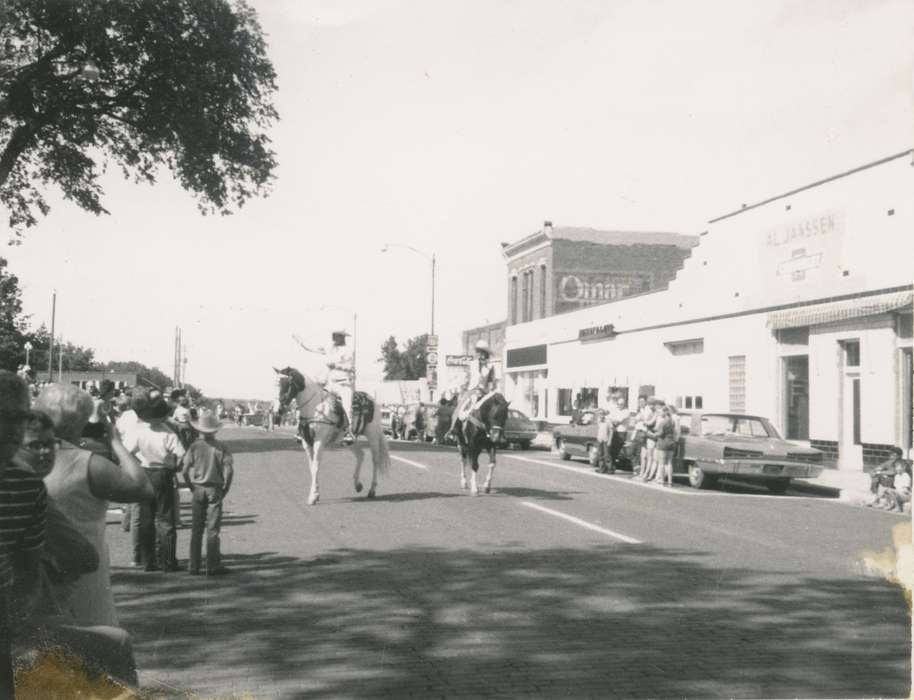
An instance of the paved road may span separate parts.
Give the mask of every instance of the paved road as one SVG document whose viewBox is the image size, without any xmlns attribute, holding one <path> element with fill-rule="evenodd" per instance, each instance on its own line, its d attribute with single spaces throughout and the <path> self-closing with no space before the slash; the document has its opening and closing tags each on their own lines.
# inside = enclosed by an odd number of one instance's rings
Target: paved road
<svg viewBox="0 0 914 700">
<path fill-rule="evenodd" d="M 322 469 L 322 502 L 313 508 L 304 505 L 308 482 L 301 452 L 289 434 L 227 428 L 222 435 L 236 452 L 237 482 L 229 500 L 222 540 L 231 575 L 212 579 L 128 570 L 128 535 L 109 525 L 115 586 L 122 624 L 134 634 L 143 683 L 168 695 L 283 697 L 841 697 L 908 697 L 911 672 L 910 619 L 901 589 L 862 571 L 863 552 L 892 546 L 892 528 L 905 519 L 804 495 L 772 496 L 743 486 L 706 494 L 681 485 L 671 490 L 632 483 L 628 477 L 597 476 L 582 463 L 562 462 L 545 452 L 501 452 L 492 494 L 473 498 L 458 488 L 456 455 L 448 449 L 393 443 L 393 465 L 372 502 L 353 493 L 351 454 L 334 450 Z M 189 532 L 180 530 L 179 551 L 186 554 Z"/>
</svg>

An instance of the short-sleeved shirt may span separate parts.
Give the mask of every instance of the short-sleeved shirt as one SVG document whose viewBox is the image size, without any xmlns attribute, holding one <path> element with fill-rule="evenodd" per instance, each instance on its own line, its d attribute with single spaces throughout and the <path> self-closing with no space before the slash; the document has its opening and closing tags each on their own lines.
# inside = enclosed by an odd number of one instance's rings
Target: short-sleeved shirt
<svg viewBox="0 0 914 700">
<path fill-rule="evenodd" d="M 191 483 L 203 486 L 225 486 L 225 466 L 233 466 L 233 456 L 224 444 L 215 439 L 211 444 L 202 439 L 198 439 L 190 446 L 183 460 L 184 465 Z"/>
<path fill-rule="evenodd" d="M 151 424 L 144 421 L 138 421 L 134 428 L 128 435 L 124 445 L 127 450 L 136 455 L 141 465 L 145 468 L 167 468 L 176 469 L 181 459 L 185 454 L 185 450 L 175 432 L 164 423 L 155 423 Z"/>
<path fill-rule="evenodd" d="M 44 545 L 46 534 L 47 502 L 47 492 L 42 479 L 30 471 L 17 467 L 8 467 L 0 477 L 0 589 L 9 588 L 13 579 L 12 558 L 18 552 L 40 549 Z"/>
</svg>

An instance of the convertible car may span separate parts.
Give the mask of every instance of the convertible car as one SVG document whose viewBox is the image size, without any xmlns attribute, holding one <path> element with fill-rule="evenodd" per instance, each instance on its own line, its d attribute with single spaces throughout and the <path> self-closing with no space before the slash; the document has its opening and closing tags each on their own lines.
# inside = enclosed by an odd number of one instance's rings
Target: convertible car
<svg viewBox="0 0 914 700">
<path fill-rule="evenodd" d="M 684 412 L 680 414 L 682 439 L 674 461 L 674 473 L 687 473 L 691 486 L 702 489 L 712 487 L 720 477 L 763 483 L 773 493 L 785 493 L 792 478 L 816 478 L 822 471 L 823 453 L 819 450 L 794 444 L 784 440 L 765 417 L 733 413 Z"/>
</svg>

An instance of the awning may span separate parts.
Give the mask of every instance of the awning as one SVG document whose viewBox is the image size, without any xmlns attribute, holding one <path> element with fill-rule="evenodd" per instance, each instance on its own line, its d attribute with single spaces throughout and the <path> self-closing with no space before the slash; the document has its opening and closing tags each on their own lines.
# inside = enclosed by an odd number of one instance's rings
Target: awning
<svg viewBox="0 0 914 700">
<path fill-rule="evenodd" d="M 817 325 L 858 318 L 905 309 L 910 310 L 914 299 L 914 290 L 888 293 L 788 309 L 769 313 L 767 325 L 774 330 Z"/>
</svg>

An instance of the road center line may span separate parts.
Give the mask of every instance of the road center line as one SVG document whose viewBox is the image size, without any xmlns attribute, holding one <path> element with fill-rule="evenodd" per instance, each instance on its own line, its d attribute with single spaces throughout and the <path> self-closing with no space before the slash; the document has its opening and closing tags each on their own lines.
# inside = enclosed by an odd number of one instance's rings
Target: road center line
<svg viewBox="0 0 914 700">
<path fill-rule="evenodd" d="M 630 544 L 641 544 L 641 541 L 599 526 L 593 524 L 576 517 L 559 512 L 528 501 L 522 501 L 521 505 L 558 517 L 580 526 L 606 535 Z"/>
<path fill-rule="evenodd" d="M 545 466 L 555 469 L 568 471 L 579 475 L 601 479 L 608 479 L 640 488 L 644 488 L 674 495 L 685 496 L 707 496 L 714 493 L 698 491 L 693 489 L 688 490 L 663 487 L 658 485 L 646 483 L 629 478 L 621 477 L 608 474 L 601 474 L 588 469 L 568 466 L 552 462 L 513 455 L 513 454 L 500 453 L 509 458 Z"/>
<path fill-rule="evenodd" d="M 420 463 L 395 455 L 390 455 L 392 459 L 396 460 L 417 468 L 427 471 L 429 471 L 429 467 Z"/>
</svg>

